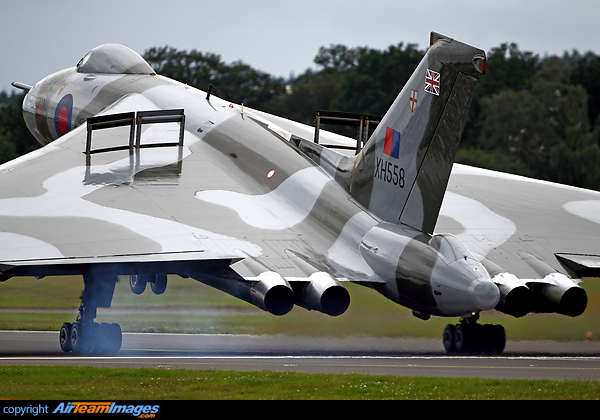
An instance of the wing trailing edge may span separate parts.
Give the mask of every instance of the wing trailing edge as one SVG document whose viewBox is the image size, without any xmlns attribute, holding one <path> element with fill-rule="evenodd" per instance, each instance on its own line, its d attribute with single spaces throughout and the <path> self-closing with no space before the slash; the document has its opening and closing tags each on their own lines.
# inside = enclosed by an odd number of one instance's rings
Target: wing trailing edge
<svg viewBox="0 0 600 420">
<path fill-rule="evenodd" d="M 31 260 L 16 260 L 0 262 L 0 275 L 4 281 L 13 276 L 34 276 L 38 277 L 62 275 L 84 275 L 90 272 L 119 275 L 148 274 L 174 274 L 186 277 L 203 273 L 218 273 L 223 272 L 232 264 L 242 259 L 237 256 L 216 257 L 200 251 L 186 252 L 113 255 L 89 257 L 54 258 Z"/>
<path fill-rule="evenodd" d="M 573 277 L 577 278 L 590 277 L 600 277 L 600 255 L 584 254 L 555 253 L 557 259 L 561 264 L 569 273 Z"/>
</svg>

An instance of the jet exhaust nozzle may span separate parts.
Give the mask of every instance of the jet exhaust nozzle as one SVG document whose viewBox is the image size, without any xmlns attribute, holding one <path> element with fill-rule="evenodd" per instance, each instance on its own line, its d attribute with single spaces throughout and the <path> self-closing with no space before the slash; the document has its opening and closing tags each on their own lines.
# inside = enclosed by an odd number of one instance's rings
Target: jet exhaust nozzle
<svg viewBox="0 0 600 420">
<path fill-rule="evenodd" d="M 533 300 L 533 295 L 531 290 L 526 286 L 524 282 L 513 275 L 508 273 L 500 273 L 494 277 L 493 281 L 497 284 L 500 292 L 500 299 L 495 309 L 499 311 L 518 318 L 524 316 L 532 310 Z"/>
<path fill-rule="evenodd" d="M 547 284 L 542 286 L 540 291 L 535 294 L 537 303 L 540 307 L 538 312 L 555 312 L 564 315 L 575 317 L 580 315 L 586 310 L 588 299 L 587 294 L 584 289 L 577 285 L 573 285 L 573 280 L 569 279 L 563 275 L 556 273 L 546 277 L 552 276 L 554 278 L 561 277 L 559 281 L 554 284 Z M 565 280 L 568 280 L 570 284 L 565 284 Z"/>
<path fill-rule="evenodd" d="M 532 291 L 524 285 L 511 288 L 505 293 L 503 288 L 500 288 L 501 294 L 501 298 L 495 309 L 518 318 L 527 314 L 531 311 L 532 305 Z"/>
<path fill-rule="evenodd" d="M 292 289 L 286 280 L 280 274 L 273 272 L 263 272 L 258 277 L 258 281 L 253 283 L 250 288 L 252 303 L 257 306 L 269 312 L 274 315 L 285 315 L 293 308 L 294 302 L 294 294 Z"/>
<path fill-rule="evenodd" d="M 581 315 L 585 310 L 587 306 L 588 299 L 587 294 L 584 289 L 578 286 L 570 288 L 563 293 L 559 307 L 559 313 L 573 317 Z"/>
<path fill-rule="evenodd" d="M 512 316 L 519 317 L 523 316 L 530 312 L 539 313 L 556 313 L 573 317 L 581 315 L 586 310 L 588 299 L 586 291 L 575 283 L 577 282 L 561 273 L 553 272 L 538 280 L 519 279 L 514 275 L 507 273 L 498 274 L 493 279 L 499 288 L 501 297 L 495 309 Z"/>
<path fill-rule="evenodd" d="M 310 276 L 308 282 L 293 282 L 296 300 L 296 304 L 310 310 L 316 310 L 331 316 L 337 316 L 343 314 L 349 306 L 350 302 L 350 297 L 348 291 L 343 287 L 341 283 L 330 275 L 324 272 L 316 272 Z"/>
<path fill-rule="evenodd" d="M 236 297 L 262 309 L 274 315 L 278 316 L 287 314 L 294 307 L 294 292 L 286 280 L 280 274 L 270 271 L 265 271 L 257 276 L 255 281 L 249 281 L 238 275 L 234 272 L 230 272 L 228 276 L 223 277 L 211 275 L 201 275 L 191 276 L 196 280 Z"/>
</svg>

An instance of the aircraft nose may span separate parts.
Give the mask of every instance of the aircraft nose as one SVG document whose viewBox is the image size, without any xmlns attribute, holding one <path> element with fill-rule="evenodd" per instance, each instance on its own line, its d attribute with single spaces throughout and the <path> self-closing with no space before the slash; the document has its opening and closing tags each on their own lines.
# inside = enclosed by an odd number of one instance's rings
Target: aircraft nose
<svg viewBox="0 0 600 420">
<path fill-rule="evenodd" d="M 482 311 L 493 309 L 497 304 L 500 298 L 500 292 L 498 288 L 490 279 L 482 278 L 477 278 L 471 282 L 467 290 L 477 308 Z"/>
</svg>

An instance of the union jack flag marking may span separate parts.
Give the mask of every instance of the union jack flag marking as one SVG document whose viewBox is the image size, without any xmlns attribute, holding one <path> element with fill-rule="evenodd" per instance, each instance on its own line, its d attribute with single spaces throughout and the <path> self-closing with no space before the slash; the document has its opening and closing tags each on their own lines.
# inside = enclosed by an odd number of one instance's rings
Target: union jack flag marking
<svg viewBox="0 0 600 420">
<path fill-rule="evenodd" d="M 425 91 L 432 94 L 439 96 L 440 90 L 440 73 L 427 69 L 425 79 Z"/>
</svg>

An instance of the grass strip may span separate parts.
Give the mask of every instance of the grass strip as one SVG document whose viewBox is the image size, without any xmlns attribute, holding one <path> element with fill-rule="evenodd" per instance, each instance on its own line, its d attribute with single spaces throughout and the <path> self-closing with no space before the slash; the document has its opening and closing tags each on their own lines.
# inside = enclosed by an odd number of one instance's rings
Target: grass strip
<svg viewBox="0 0 600 420">
<path fill-rule="evenodd" d="M 270 372 L 205 371 L 150 369 L 44 366 L 0 366 L 0 399 L 71 400 L 222 400 L 226 399 L 241 400 L 578 400 L 600 399 L 600 383 L 587 381 L 509 380 L 470 378 L 407 377 L 361 375 L 357 374 L 337 375 Z"/>
</svg>

